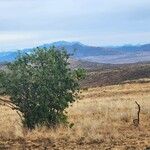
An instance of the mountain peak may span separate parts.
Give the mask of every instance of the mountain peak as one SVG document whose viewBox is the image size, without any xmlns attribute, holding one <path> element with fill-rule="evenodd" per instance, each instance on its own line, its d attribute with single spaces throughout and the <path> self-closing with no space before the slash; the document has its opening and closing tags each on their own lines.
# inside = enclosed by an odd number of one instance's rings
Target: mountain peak
<svg viewBox="0 0 150 150">
<path fill-rule="evenodd" d="M 49 44 L 45 44 L 41 46 L 43 47 L 47 47 L 54 46 L 58 47 L 69 46 L 78 45 L 83 46 L 85 45 L 77 41 L 70 42 L 66 41 L 57 41 Z"/>
</svg>

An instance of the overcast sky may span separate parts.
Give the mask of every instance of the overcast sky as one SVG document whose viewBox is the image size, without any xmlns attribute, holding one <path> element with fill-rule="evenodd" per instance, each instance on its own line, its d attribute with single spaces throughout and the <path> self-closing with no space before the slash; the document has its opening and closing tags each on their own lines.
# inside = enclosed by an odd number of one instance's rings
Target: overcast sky
<svg viewBox="0 0 150 150">
<path fill-rule="evenodd" d="M 15 49 L 19 49 L 27 47 L 32 47 L 37 46 L 41 44 L 48 43 L 55 41 L 63 40 L 72 41 L 79 41 L 84 43 L 84 44 L 101 46 L 108 45 L 138 44 L 143 43 L 150 43 L 150 0 L 0 0 L 0 51 L 3 51 Z"/>
</svg>

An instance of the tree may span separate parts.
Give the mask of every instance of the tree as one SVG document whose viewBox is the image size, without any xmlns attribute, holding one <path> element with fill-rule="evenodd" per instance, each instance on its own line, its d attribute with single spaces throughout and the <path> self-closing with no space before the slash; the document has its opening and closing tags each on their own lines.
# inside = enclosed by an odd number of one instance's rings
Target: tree
<svg viewBox="0 0 150 150">
<path fill-rule="evenodd" d="M 45 125 L 49 127 L 61 123 L 67 123 L 67 116 L 64 110 L 72 103 L 76 100 L 77 95 L 79 91 L 79 85 L 78 81 L 84 77 L 84 72 L 82 69 L 72 70 L 69 68 L 69 64 L 68 60 L 70 56 L 65 50 L 59 50 L 54 47 L 50 48 L 36 48 L 32 54 L 26 54 L 22 55 L 20 54 L 18 58 L 13 63 L 9 64 L 7 72 L 0 74 L 4 77 L 1 84 L 3 89 L 5 89 L 5 93 L 11 97 L 12 103 L 16 105 L 22 113 L 24 117 L 24 123 L 27 127 L 32 129 L 37 125 Z"/>
</svg>

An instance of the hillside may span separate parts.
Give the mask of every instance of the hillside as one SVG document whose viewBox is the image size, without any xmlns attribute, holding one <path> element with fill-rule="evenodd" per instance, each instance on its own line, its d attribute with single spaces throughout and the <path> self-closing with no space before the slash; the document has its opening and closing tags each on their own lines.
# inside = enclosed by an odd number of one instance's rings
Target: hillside
<svg viewBox="0 0 150 150">
<path fill-rule="evenodd" d="M 70 67 L 73 69 L 80 68 L 84 68 L 86 71 L 87 76 L 86 76 L 85 80 L 82 81 L 81 84 L 82 87 L 90 87 L 103 86 L 110 85 L 121 84 L 125 82 L 135 82 L 131 80 L 134 80 L 148 78 L 150 78 L 150 62 L 146 62 L 127 64 L 103 64 L 94 62 L 79 60 L 75 59 L 71 59 L 69 60 L 70 64 Z M 4 64 L 0 64 L 0 69 L 5 69 L 6 67 L 6 65 Z M 140 81 L 143 82 L 145 81 Z"/>
<path fill-rule="evenodd" d="M 80 68 L 83 68 L 87 70 L 98 69 L 103 68 L 105 65 L 105 67 L 112 66 L 114 65 L 103 64 L 95 62 L 85 61 L 87 60 L 75 59 L 71 59 L 69 60 L 70 66 L 72 69 Z"/>
<path fill-rule="evenodd" d="M 104 64 L 106 65 L 99 66 L 96 68 L 92 68 L 88 70 L 87 71 L 87 76 L 85 80 L 81 82 L 81 85 L 84 87 L 89 87 L 102 86 L 118 84 L 121 84 L 126 81 L 126 82 L 129 81 L 131 82 L 133 80 L 146 78 L 150 78 L 150 62 L 147 62 L 143 63 L 138 63 L 130 64 L 114 65 Z"/>
</svg>

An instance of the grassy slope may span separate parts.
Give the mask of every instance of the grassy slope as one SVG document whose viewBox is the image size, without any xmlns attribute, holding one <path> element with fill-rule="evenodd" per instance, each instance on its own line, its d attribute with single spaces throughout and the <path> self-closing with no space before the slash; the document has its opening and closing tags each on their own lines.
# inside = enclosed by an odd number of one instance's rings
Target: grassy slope
<svg viewBox="0 0 150 150">
<path fill-rule="evenodd" d="M 124 65 L 118 65 L 92 64 L 88 62 L 78 62 L 78 66 L 86 68 L 88 73 L 87 79 L 80 84 L 85 87 L 92 87 L 87 91 L 83 91 L 80 96 L 81 96 L 81 100 L 68 109 L 68 113 L 70 122 L 75 123 L 72 129 L 63 127 L 59 127 L 55 130 L 51 129 L 47 129 L 43 127 L 38 128 L 31 132 L 27 130 L 22 127 L 21 120 L 18 114 L 14 111 L 5 106 L 0 106 L 0 149 L 28 149 L 42 149 L 46 148 L 51 149 L 99 149 L 130 149 L 143 149 L 150 146 L 150 102 L 149 103 L 150 95 L 150 63 L 144 63 Z M 140 117 L 141 117 L 140 124 L 138 128 L 134 127 L 132 122 L 136 117 L 137 109 L 134 100 L 138 101 L 142 109 Z M 111 86 L 104 86 L 106 85 L 113 85 Z M 9 99 L 6 96 L 5 99 Z"/>
<path fill-rule="evenodd" d="M 47 129 L 43 127 L 36 129 L 32 131 L 26 131 L 26 133 L 23 137 L 23 131 L 21 128 L 20 120 L 19 116 L 4 106 L 0 106 L 4 108 L 0 110 L 0 118 L 4 118 L 0 122 L 0 134 L 3 138 L 7 135 L 14 140 L 0 140 L 0 147 L 4 149 L 6 147 L 9 149 L 19 149 L 23 148 L 38 149 L 64 149 L 68 150 L 73 149 L 103 149 L 116 149 L 120 150 L 131 149 L 143 149 L 150 146 L 150 100 L 150 83 L 134 83 L 130 84 L 126 83 L 126 84 L 102 87 L 91 88 L 81 93 L 81 99 L 68 109 L 69 121 L 75 124 L 71 129 L 61 126 L 54 130 L 52 129 Z M 136 118 L 137 108 L 134 102 L 136 100 L 141 106 L 140 123 L 140 127 L 134 127 L 132 121 Z M 17 139 L 17 137 L 22 137 L 21 139 Z M 2 125 L 4 121 L 5 121 L 5 125 Z M 3 127 L 1 130 L 1 126 Z"/>
</svg>

